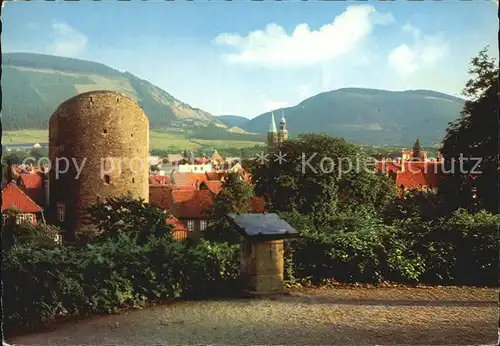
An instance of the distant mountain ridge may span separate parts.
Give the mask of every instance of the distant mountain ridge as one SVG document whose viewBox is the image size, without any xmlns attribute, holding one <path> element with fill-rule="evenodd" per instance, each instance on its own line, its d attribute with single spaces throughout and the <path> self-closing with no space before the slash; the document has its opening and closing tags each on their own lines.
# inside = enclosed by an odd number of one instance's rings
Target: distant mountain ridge
<svg viewBox="0 0 500 346">
<path fill-rule="evenodd" d="M 181 131 L 194 127 L 204 127 L 211 124 L 221 128 L 229 127 L 209 113 L 178 100 L 167 92 L 147 81 L 139 78 L 128 72 L 121 72 L 99 63 L 76 59 L 39 54 L 25 53 L 7 53 L 2 55 L 3 110 L 2 108 L 3 127 L 5 130 L 28 129 L 46 129 L 51 115 L 63 101 L 80 93 L 95 90 L 113 90 L 124 94 L 135 100 L 144 110 L 149 118 L 151 128 L 157 128 Z"/>
<path fill-rule="evenodd" d="M 458 118 L 465 101 L 457 97 L 429 90 L 390 91 L 375 89 L 353 88 L 344 88 L 318 94 L 305 100 L 293 107 L 283 108 L 288 128 L 291 133 L 322 132 L 334 136 L 343 137 L 351 141 L 366 144 L 412 145 L 416 138 L 420 139 L 421 143 L 425 145 L 432 145 L 441 141 L 444 135 L 448 123 Z M 266 112 L 240 125 L 246 132 L 265 132 L 269 128 L 270 112 Z"/>
<path fill-rule="evenodd" d="M 221 115 L 217 116 L 217 118 L 225 123 L 230 126 L 236 126 L 238 127 L 245 123 L 250 119 L 247 118 L 242 116 L 232 115 Z"/>
<path fill-rule="evenodd" d="M 47 129 L 50 116 L 63 101 L 80 93 L 95 90 L 111 90 L 123 93 L 136 101 L 147 113 L 151 129 L 185 132 L 204 138 L 230 139 L 239 138 L 253 141 L 257 132 L 264 136 L 269 127 L 270 111 L 251 119 L 235 115 L 216 116 L 181 101 L 162 89 L 128 72 L 121 72 L 103 64 L 89 61 L 33 53 L 2 53 L 2 126 L 4 130 L 33 129 Z M 442 140 L 448 123 L 458 117 L 465 101 L 457 97 L 429 90 L 393 91 L 357 88 L 346 88 L 318 94 L 284 110 L 291 137 L 298 133 L 323 132 L 333 136 L 343 137 L 350 141 L 367 144 L 412 145 L 417 137 L 423 145 L 431 145 Z"/>
</svg>

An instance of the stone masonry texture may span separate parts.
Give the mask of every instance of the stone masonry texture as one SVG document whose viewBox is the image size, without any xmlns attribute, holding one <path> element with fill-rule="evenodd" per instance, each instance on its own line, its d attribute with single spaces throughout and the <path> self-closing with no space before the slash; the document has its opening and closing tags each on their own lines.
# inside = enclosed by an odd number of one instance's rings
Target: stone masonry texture
<svg viewBox="0 0 500 346">
<path fill-rule="evenodd" d="M 119 93 L 108 91 L 94 91 L 78 95 L 62 103 L 52 116 L 49 125 L 49 154 L 51 162 L 50 179 L 50 214 L 56 219 L 57 203 L 65 203 L 65 221 L 61 226 L 71 234 L 86 222 L 88 207 L 107 198 L 128 195 L 137 199 L 141 198 L 148 202 L 149 192 L 149 168 L 148 164 L 149 142 L 149 121 L 142 109 L 131 99 Z"/>
</svg>

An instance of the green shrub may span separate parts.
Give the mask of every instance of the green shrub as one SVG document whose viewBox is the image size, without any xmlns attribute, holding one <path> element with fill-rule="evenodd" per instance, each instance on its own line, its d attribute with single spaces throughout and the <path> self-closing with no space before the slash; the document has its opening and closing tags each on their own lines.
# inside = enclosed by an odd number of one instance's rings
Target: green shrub
<svg viewBox="0 0 500 346">
<path fill-rule="evenodd" d="M 308 280 L 314 283 L 319 283 L 327 279 L 334 279 L 341 282 L 356 282 L 373 283 L 388 282 L 458 285 L 494 286 L 498 284 L 498 255 L 500 216 L 483 211 L 475 213 L 459 210 L 450 216 L 426 221 L 419 218 L 397 221 L 392 225 L 386 225 L 380 220 L 369 215 L 362 219 L 359 215 L 340 214 L 323 223 L 320 229 L 316 229 L 310 217 L 292 213 L 281 215 L 298 229 L 304 230 L 301 239 L 288 241 L 285 256 L 285 272 L 289 280 Z"/>
<path fill-rule="evenodd" d="M 115 313 L 126 308 L 145 306 L 150 303 L 178 297 L 198 298 L 223 295 L 234 293 L 238 283 L 239 265 L 239 247 L 226 244 L 217 244 L 204 241 L 197 247 L 188 247 L 182 243 L 173 241 L 168 237 L 148 237 L 146 242 L 138 246 L 134 235 L 128 234 L 80 248 L 63 247 L 53 248 L 32 248 L 28 245 L 15 246 L 4 253 L 3 269 L 4 289 L 3 294 L 5 331 L 9 332 L 18 328 L 31 326 L 50 321 L 59 316 L 70 316 Z"/>
<path fill-rule="evenodd" d="M 185 260 L 185 266 L 186 284 L 185 291 L 187 297 L 194 298 L 203 298 L 208 297 L 233 295 L 238 289 L 239 265 L 239 245 L 233 245 L 225 243 L 214 243 L 202 240 L 200 244 L 196 247 L 189 248 Z"/>
</svg>

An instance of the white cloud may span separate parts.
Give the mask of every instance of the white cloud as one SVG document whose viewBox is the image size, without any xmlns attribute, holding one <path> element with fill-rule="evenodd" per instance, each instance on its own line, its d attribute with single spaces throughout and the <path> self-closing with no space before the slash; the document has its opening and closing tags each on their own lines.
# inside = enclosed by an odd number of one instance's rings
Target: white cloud
<svg viewBox="0 0 500 346">
<path fill-rule="evenodd" d="M 81 54 L 85 50 L 86 46 L 88 40 L 86 36 L 77 30 L 65 23 L 60 22 L 56 22 L 52 24 L 53 34 L 53 42 L 49 45 L 48 50 L 51 54 L 69 57 L 75 57 Z"/>
<path fill-rule="evenodd" d="M 267 99 L 269 100 L 264 101 L 263 106 L 264 109 L 266 109 L 266 111 L 270 111 L 279 109 L 284 108 L 289 106 L 289 103 L 285 101 L 271 100 Z"/>
<path fill-rule="evenodd" d="M 347 7 L 346 11 L 336 17 L 333 22 L 322 26 L 317 30 L 313 30 L 305 23 L 298 25 L 290 35 L 280 26 L 274 23 L 268 24 L 265 29 L 251 32 L 246 36 L 241 36 L 237 34 L 223 33 L 217 36 L 214 41 L 217 45 L 225 45 L 233 48 L 238 52 L 225 55 L 225 60 L 231 63 L 250 64 L 256 64 L 275 67 L 304 66 L 335 59 L 350 52 L 366 38 L 371 34 L 375 25 L 384 25 L 392 23 L 394 19 L 390 13 L 384 14 L 376 11 L 372 5 L 355 5 Z"/>
<path fill-rule="evenodd" d="M 390 67 L 403 76 L 408 76 L 413 74 L 419 70 L 433 67 L 449 53 L 449 43 L 439 36 L 422 36 L 422 31 L 408 23 L 402 27 L 404 32 L 412 33 L 413 39 L 413 44 L 402 44 L 391 51 L 388 57 L 388 63 Z"/>
</svg>

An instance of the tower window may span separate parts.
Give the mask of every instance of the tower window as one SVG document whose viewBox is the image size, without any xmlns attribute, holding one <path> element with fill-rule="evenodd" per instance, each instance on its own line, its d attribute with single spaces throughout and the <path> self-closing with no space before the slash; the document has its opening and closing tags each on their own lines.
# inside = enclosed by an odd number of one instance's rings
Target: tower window
<svg viewBox="0 0 500 346">
<path fill-rule="evenodd" d="M 117 97 L 116 102 L 119 103 L 120 99 L 118 98 Z"/>
<path fill-rule="evenodd" d="M 135 178 L 132 178 L 132 183 L 135 183 Z"/>
<path fill-rule="evenodd" d="M 131 137 L 133 137 L 133 134 L 131 134 Z"/>
<path fill-rule="evenodd" d="M 61 203 L 57 203 L 57 215 L 58 221 L 63 222 L 65 221 L 65 204 Z"/>
<path fill-rule="evenodd" d="M 107 129 L 103 129 L 103 134 L 107 134 Z"/>
<path fill-rule="evenodd" d="M 106 175 L 104 176 L 105 184 L 110 184 L 110 176 L 109 175 Z"/>
<path fill-rule="evenodd" d="M 91 96 L 90 98 L 90 102 L 92 103 L 93 102 L 93 98 Z"/>
</svg>

